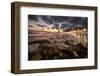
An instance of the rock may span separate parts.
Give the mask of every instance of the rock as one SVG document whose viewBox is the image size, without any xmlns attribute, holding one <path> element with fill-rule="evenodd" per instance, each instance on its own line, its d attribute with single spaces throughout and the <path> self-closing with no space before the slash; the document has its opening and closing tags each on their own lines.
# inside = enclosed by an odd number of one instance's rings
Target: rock
<svg viewBox="0 0 100 76">
<path fill-rule="evenodd" d="M 43 57 L 39 54 L 36 54 L 32 56 L 32 60 L 39 60 Z"/>
</svg>

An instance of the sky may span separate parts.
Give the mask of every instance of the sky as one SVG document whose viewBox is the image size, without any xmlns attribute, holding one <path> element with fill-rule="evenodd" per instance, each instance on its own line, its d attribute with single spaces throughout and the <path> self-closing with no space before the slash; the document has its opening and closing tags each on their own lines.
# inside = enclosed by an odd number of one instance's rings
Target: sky
<svg viewBox="0 0 100 76">
<path fill-rule="evenodd" d="M 59 24 L 60 26 L 60 27 L 67 30 L 68 29 L 76 28 L 80 27 L 87 28 L 88 24 L 88 18 L 86 17 L 79 17 L 65 16 L 57 16 L 43 15 L 28 15 L 28 19 L 30 23 L 30 20 L 32 22 L 31 25 L 34 26 L 33 24 L 36 23 L 34 24 L 41 25 L 41 28 L 43 26 L 55 28 L 58 28 Z"/>
</svg>

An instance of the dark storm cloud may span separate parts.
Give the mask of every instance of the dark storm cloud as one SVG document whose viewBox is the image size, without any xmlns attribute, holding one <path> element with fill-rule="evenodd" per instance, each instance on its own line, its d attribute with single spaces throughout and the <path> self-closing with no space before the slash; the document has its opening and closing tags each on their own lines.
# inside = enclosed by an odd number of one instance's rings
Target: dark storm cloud
<svg viewBox="0 0 100 76">
<path fill-rule="evenodd" d="M 49 24 L 53 24 L 54 26 L 52 27 L 57 28 L 60 23 L 61 27 L 62 28 L 66 28 L 67 29 L 79 27 L 87 27 L 88 22 L 87 24 L 88 20 L 88 18 L 86 17 L 78 17 L 64 16 L 55 16 L 41 15 L 30 15 L 27 17 L 31 20 L 39 22 L 41 21 L 49 26 L 51 25 Z M 42 25 L 42 24 L 41 23 L 41 25 Z"/>
</svg>

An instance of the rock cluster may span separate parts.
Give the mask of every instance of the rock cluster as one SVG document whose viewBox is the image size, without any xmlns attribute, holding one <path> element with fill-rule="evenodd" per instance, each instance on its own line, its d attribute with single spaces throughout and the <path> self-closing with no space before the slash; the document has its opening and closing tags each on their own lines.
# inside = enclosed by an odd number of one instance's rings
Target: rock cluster
<svg viewBox="0 0 100 76">
<path fill-rule="evenodd" d="M 34 51 L 28 53 L 28 60 L 43 60 L 58 59 L 67 59 L 82 58 L 87 58 L 88 57 L 88 53 L 87 50 L 88 52 L 86 44 L 80 43 L 82 42 L 78 43 L 72 40 L 67 40 L 63 43 L 56 43 L 56 41 L 54 41 L 54 43 L 51 42 L 47 40 L 37 40 L 39 41 L 35 41 L 28 44 L 33 46 L 37 44 L 38 44 L 37 49 L 36 47 L 37 51 L 32 52 Z"/>
</svg>

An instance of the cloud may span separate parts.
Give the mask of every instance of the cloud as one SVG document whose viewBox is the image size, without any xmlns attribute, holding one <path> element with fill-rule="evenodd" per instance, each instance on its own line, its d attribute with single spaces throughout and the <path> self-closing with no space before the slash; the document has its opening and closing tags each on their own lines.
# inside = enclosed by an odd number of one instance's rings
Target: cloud
<svg viewBox="0 0 100 76">
<path fill-rule="evenodd" d="M 87 27 L 88 22 L 87 24 L 88 20 L 88 18 L 86 17 L 78 17 L 64 16 L 50 16 L 46 15 L 48 16 L 42 15 L 30 15 L 28 16 L 29 22 L 31 22 L 31 25 L 33 24 L 37 25 L 35 24 L 42 26 L 40 27 L 44 26 L 49 27 L 58 28 L 59 24 L 61 28 L 65 29 L 69 29 L 79 27 Z M 29 23 L 29 24 L 30 24 L 30 23 Z"/>
</svg>

